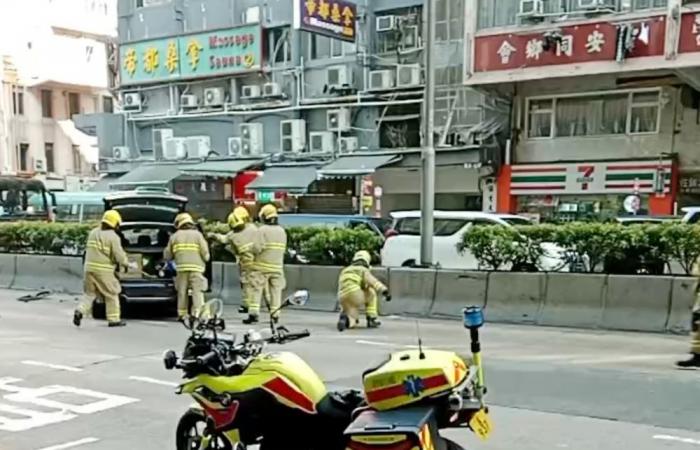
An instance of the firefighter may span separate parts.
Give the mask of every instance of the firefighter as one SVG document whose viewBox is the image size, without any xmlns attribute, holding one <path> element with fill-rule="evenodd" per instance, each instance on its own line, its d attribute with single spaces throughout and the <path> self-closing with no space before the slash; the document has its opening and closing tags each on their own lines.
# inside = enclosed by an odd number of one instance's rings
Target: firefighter
<svg viewBox="0 0 700 450">
<path fill-rule="evenodd" d="M 391 297 L 387 287 L 372 275 L 370 269 L 371 257 L 368 251 L 359 251 L 354 255 L 351 265 L 342 270 L 338 282 L 338 296 L 341 307 L 341 313 L 337 325 L 338 331 L 343 331 L 348 328 L 355 328 L 359 322 L 358 312 L 359 308 L 366 308 L 367 328 L 378 328 L 381 324 L 378 320 L 377 293 L 383 294 L 386 301 L 390 301 Z"/>
<path fill-rule="evenodd" d="M 105 304 L 108 327 L 120 327 L 126 325 L 121 319 L 119 296 L 121 292 L 121 286 L 116 274 L 121 269 L 127 268 L 135 269 L 137 264 L 129 262 L 117 231 L 122 221 L 120 214 L 114 210 L 104 212 L 100 226 L 92 230 L 89 234 L 86 245 L 84 272 L 84 294 L 83 299 L 74 313 L 73 321 L 74 325 L 79 327 L 84 316 L 90 313 L 95 298 L 99 296 L 104 300 Z"/>
<path fill-rule="evenodd" d="M 278 211 L 274 205 L 268 204 L 261 208 L 259 215 L 262 225 L 258 228 L 260 252 L 256 258 L 252 277 L 255 288 L 255 295 L 250 308 L 248 318 L 244 320 L 244 324 L 253 324 L 259 321 L 259 306 L 267 289 L 269 298 L 268 305 L 272 321 L 278 322 L 282 300 L 282 293 L 286 285 L 284 273 L 284 258 L 287 246 L 287 233 L 278 223 Z"/>
<path fill-rule="evenodd" d="M 184 213 L 177 215 L 175 221 L 175 226 L 177 230 L 171 237 L 164 253 L 164 258 L 168 261 L 174 260 L 177 273 L 175 281 L 178 303 L 178 319 L 184 321 L 188 315 L 188 294 L 191 290 L 192 300 L 192 316 L 197 317 L 204 303 L 204 293 L 207 289 L 207 281 L 204 275 L 206 268 L 206 264 L 210 259 L 209 247 L 204 237 L 197 228 L 191 215 Z"/>
<path fill-rule="evenodd" d="M 227 221 L 231 229 L 231 233 L 224 235 L 210 233 L 208 237 L 221 243 L 226 244 L 238 260 L 240 273 L 241 287 L 243 298 L 243 304 L 239 310 L 242 313 L 248 313 L 249 309 L 259 311 L 260 307 L 255 298 L 255 291 L 253 278 L 255 257 L 259 251 L 258 240 L 258 232 L 257 227 L 250 222 L 250 217 L 245 208 L 239 207 L 234 210 L 228 217 Z"/>
<path fill-rule="evenodd" d="M 677 362 L 677 367 L 684 369 L 700 369 L 700 290 L 696 296 L 696 300 L 692 315 L 692 322 L 691 329 L 692 327 L 691 342 L 691 357 L 690 359 Z"/>
</svg>

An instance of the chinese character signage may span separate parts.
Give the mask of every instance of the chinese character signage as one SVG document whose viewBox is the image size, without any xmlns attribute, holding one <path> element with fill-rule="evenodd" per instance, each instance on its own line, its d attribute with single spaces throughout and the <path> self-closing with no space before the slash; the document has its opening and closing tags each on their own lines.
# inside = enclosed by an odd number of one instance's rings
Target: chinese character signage
<svg viewBox="0 0 700 450">
<path fill-rule="evenodd" d="M 297 0 L 295 6 L 297 9 L 296 14 L 298 22 L 297 27 L 307 31 L 350 42 L 355 42 L 356 38 L 356 31 L 357 9 L 356 4 L 342 0 Z"/>
<path fill-rule="evenodd" d="M 533 33 L 489 35 L 475 37 L 474 72 L 482 72 L 519 69 L 554 65 L 602 61 L 616 61 L 620 51 L 618 42 L 621 29 L 619 25 L 606 22 L 563 27 L 556 33 Z M 664 55 L 665 27 L 664 16 L 650 18 L 641 22 L 630 24 L 631 29 L 625 29 L 631 36 L 631 46 L 626 50 L 626 58 Z"/>
<path fill-rule="evenodd" d="M 125 85 L 220 75 L 227 75 L 247 72 L 260 69 L 262 65 L 262 32 L 259 25 L 248 25 L 242 27 L 127 44 L 120 45 L 120 70 L 121 84 Z"/>
</svg>

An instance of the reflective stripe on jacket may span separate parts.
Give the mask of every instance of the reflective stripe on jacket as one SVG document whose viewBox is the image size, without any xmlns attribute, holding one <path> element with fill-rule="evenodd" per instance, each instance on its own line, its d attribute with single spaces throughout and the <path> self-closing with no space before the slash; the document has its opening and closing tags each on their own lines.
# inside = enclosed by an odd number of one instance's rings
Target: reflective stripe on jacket
<svg viewBox="0 0 700 450">
<path fill-rule="evenodd" d="M 175 260 L 177 272 L 193 272 L 204 273 L 206 269 L 206 264 L 210 258 L 210 254 L 208 245 L 202 234 L 197 229 L 182 229 L 177 231 L 172 235 L 164 253 L 165 260 Z"/>
<path fill-rule="evenodd" d="M 263 225 L 258 229 L 260 252 L 255 261 L 255 268 L 261 272 L 266 273 L 283 273 L 284 261 L 287 245 L 287 235 L 285 230 L 279 225 Z"/>
<path fill-rule="evenodd" d="M 351 265 L 342 270 L 338 282 L 338 295 L 341 297 L 359 291 L 371 288 L 380 293 L 387 291 L 387 287 L 383 283 L 373 276 L 370 270 L 366 267 L 358 265 Z"/>
<path fill-rule="evenodd" d="M 252 224 L 246 224 L 242 231 L 230 233 L 227 237 L 231 247 L 239 262 L 240 268 L 244 270 L 249 270 L 254 268 L 256 254 L 260 252 L 258 228 Z"/>
<path fill-rule="evenodd" d="M 95 228 L 89 233 L 86 245 L 85 262 L 84 271 L 92 273 L 107 272 L 112 273 L 116 271 L 120 265 L 124 267 L 128 266 L 128 258 L 122 247 L 120 238 L 114 230 L 103 230 L 100 228 Z"/>
</svg>

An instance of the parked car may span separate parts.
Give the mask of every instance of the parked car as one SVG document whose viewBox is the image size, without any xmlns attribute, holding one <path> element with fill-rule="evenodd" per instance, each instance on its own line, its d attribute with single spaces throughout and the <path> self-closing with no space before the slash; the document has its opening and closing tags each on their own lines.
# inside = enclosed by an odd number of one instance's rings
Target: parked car
<svg viewBox="0 0 700 450">
<path fill-rule="evenodd" d="M 48 191 L 40 180 L 23 178 L 14 176 L 6 176 L 4 175 L 0 177 L 0 221 L 4 222 L 15 221 L 49 221 L 53 220 L 52 210 L 55 203 L 55 198 L 53 194 Z"/>
<path fill-rule="evenodd" d="M 392 223 L 390 219 L 378 218 L 368 216 L 354 215 L 318 214 L 281 214 L 279 217 L 279 222 L 284 228 L 323 226 L 334 228 L 355 228 L 363 226 L 383 237 L 386 230 L 388 230 Z"/>
<path fill-rule="evenodd" d="M 700 206 L 694 206 L 690 207 L 685 207 L 680 209 L 683 213 L 681 220 L 682 223 L 695 224 L 700 223 Z"/>
<path fill-rule="evenodd" d="M 616 218 L 616 222 L 622 225 L 628 225 L 651 224 L 659 224 L 666 223 L 677 220 L 680 220 L 680 217 L 674 216 L 650 216 L 642 215 L 640 216 L 631 215 L 627 216 L 620 216 Z M 698 208 L 698 212 L 700 212 L 700 208 Z"/>
<path fill-rule="evenodd" d="M 185 211 L 188 201 L 186 197 L 170 194 L 167 190 L 153 189 L 141 189 L 139 190 L 108 195 L 104 199 L 104 210 L 115 209 L 121 214 L 123 222 L 121 226 L 122 244 L 130 259 L 139 265 L 141 272 L 128 276 L 122 276 L 120 281 L 122 288 L 120 299 L 123 308 L 139 304 L 159 304 L 174 312 L 177 304 L 177 295 L 174 284 L 175 273 L 166 266 L 163 256 L 163 252 L 169 241 L 171 234 L 175 231 L 174 220 L 178 213 Z M 93 306 L 93 317 L 104 318 L 106 305 L 98 298 Z M 207 266 L 205 275 L 211 287 L 211 261 Z"/>
<path fill-rule="evenodd" d="M 457 247 L 463 236 L 471 227 L 478 225 L 491 225 L 512 226 L 533 224 L 528 218 L 516 215 L 478 212 L 460 212 L 435 211 L 434 218 L 433 258 L 435 264 L 443 269 L 472 270 L 479 269 L 479 261 L 469 252 L 459 253 Z M 410 267 L 418 265 L 420 261 L 420 229 L 421 215 L 420 211 L 392 212 L 393 224 L 382 249 L 381 260 L 384 267 Z M 538 263 L 540 269 L 548 271 L 570 271 L 570 260 L 564 249 L 552 243 L 543 243 L 544 255 Z"/>
</svg>

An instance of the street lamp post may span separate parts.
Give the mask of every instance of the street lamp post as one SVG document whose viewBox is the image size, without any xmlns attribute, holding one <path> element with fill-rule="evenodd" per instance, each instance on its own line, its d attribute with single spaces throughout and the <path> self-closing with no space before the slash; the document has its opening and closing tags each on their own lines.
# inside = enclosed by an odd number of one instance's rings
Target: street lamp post
<svg viewBox="0 0 700 450">
<path fill-rule="evenodd" d="M 424 6 L 426 13 L 428 34 L 424 44 L 425 58 L 425 76 L 424 139 L 422 154 L 421 210 L 421 266 L 433 266 L 433 261 L 434 207 L 435 197 L 435 158 L 434 135 L 434 117 L 435 83 L 434 75 L 435 61 L 434 49 L 436 30 L 435 0 L 424 0 Z"/>
</svg>

